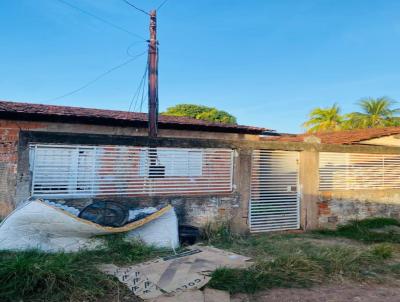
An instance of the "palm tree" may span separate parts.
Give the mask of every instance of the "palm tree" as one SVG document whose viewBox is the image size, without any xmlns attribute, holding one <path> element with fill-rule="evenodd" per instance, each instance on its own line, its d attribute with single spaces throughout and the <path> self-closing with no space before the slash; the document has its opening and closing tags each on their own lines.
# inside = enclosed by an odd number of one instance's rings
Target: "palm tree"
<svg viewBox="0 0 400 302">
<path fill-rule="evenodd" d="M 399 124 L 399 119 L 395 115 L 399 113 L 400 109 L 396 108 L 392 109 L 392 106 L 396 104 L 396 102 L 386 97 L 375 98 L 367 98 L 360 100 L 358 104 L 361 108 L 361 112 L 355 112 L 348 114 L 346 120 L 344 124 L 349 128 L 355 129 L 356 128 L 374 128 L 381 127 L 394 126 Z"/>
<path fill-rule="evenodd" d="M 319 107 L 312 110 L 309 115 L 309 120 L 302 124 L 308 130 L 306 131 L 310 132 L 333 131 L 341 129 L 341 125 L 343 122 L 343 118 L 340 112 L 340 108 L 336 103 L 331 106 L 333 107 L 325 108 L 321 108 Z"/>
</svg>

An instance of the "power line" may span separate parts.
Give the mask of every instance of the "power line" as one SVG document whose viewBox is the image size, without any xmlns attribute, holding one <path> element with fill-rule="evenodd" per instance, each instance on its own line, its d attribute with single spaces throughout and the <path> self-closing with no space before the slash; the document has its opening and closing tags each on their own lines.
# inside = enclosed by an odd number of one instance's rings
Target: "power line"
<svg viewBox="0 0 400 302">
<path fill-rule="evenodd" d="M 134 36 L 143 40 L 145 41 L 147 40 L 143 37 L 124 28 L 107 20 L 92 13 L 82 9 L 64 0 L 56 0 L 63 4 L 68 6 L 78 11 L 94 18 L 114 28 L 124 32 L 132 36 Z"/>
<path fill-rule="evenodd" d="M 139 8 L 130 2 L 126 0 L 123 0 L 124 2 L 137 10 L 149 16 L 150 14 L 144 10 L 140 8 Z"/>
<path fill-rule="evenodd" d="M 143 52 L 118 65 L 113 67 L 105 72 L 99 75 L 92 80 L 90 81 L 78 88 L 62 95 L 48 100 L 49 101 L 53 101 L 61 99 L 76 93 L 84 89 L 93 84 L 107 75 L 120 68 L 132 62 L 140 57 L 146 53 L 148 52 L 146 51 Z"/>
<path fill-rule="evenodd" d="M 156 10 L 158 11 L 163 7 L 166 2 L 168 2 L 168 0 L 164 0 L 157 8 Z"/>
<path fill-rule="evenodd" d="M 142 107 L 144 102 L 145 96 L 145 85 L 143 85 L 142 92 L 141 100 L 140 105 L 139 112 L 142 112 Z"/>
<path fill-rule="evenodd" d="M 135 101 L 135 103 L 133 107 L 133 111 L 137 110 L 136 109 L 137 103 L 138 102 L 140 93 L 142 89 L 145 85 L 145 82 L 148 69 L 148 60 L 146 63 L 145 70 L 137 88 L 131 100 L 129 107 L 128 112 L 130 112 L 134 101 Z"/>
<path fill-rule="evenodd" d="M 137 45 L 138 44 L 143 43 L 148 41 L 136 41 L 132 43 L 126 48 L 126 52 L 127 56 L 132 57 L 136 56 L 134 55 L 132 55 L 131 52 L 131 48 Z"/>
</svg>

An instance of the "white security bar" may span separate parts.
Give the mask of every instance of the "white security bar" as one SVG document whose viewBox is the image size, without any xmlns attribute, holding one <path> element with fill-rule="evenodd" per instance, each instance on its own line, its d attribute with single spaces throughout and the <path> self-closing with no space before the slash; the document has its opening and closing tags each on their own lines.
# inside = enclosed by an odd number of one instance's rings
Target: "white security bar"
<svg viewBox="0 0 400 302">
<path fill-rule="evenodd" d="M 232 192 L 233 150 L 225 149 L 156 148 L 123 146 L 53 145 L 35 144 L 30 146 L 30 165 L 32 173 L 32 195 L 40 197 L 70 197 L 89 196 L 132 195 L 177 194 Z"/>
<path fill-rule="evenodd" d="M 298 183 L 298 163 L 299 153 L 290 151 L 253 150 L 252 158 L 251 195 L 249 214 L 249 223 L 251 232 L 257 232 L 296 229 L 300 227 L 299 209 L 300 203 L 297 189 Z"/>
<path fill-rule="evenodd" d="M 320 152 L 319 166 L 320 182 L 319 187 L 321 191 L 338 190 L 371 189 L 400 188 L 400 155 L 392 154 L 373 154 L 351 153 L 340 153 Z"/>
</svg>

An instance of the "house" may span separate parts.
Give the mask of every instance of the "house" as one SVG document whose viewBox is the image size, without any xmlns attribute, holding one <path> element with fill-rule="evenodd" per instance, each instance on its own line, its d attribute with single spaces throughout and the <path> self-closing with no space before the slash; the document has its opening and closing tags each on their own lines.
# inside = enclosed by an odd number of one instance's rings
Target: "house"
<svg viewBox="0 0 400 302">
<path fill-rule="evenodd" d="M 41 198 L 56 199 L 82 207 L 95 198 L 100 198 L 119 201 L 129 205 L 171 203 L 175 206 L 182 221 L 197 224 L 202 224 L 223 212 L 236 215 L 240 202 L 240 195 L 235 187 L 235 177 L 242 172 L 234 170 L 234 162 L 237 154 L 228 141 L 254 141 L 267 129 L 254 127 L 214 123 L 183 117 L 159 116 L 159 138 L 150 141 L 147 136 L 147 114 L 141 113 L 0 101 L 0 129 L 1 137 L 0 148 L 0 216 L 4 217 L 20 203 L 33 195 Z"/>
<path fill-rule="evenodd" d="M 159 116 L 159 137 L 150 140 L 147 135 L 147 115 L 141 113 L 0 101 L 0 216 L 4 217 L 20 203 L 31 196 L 52 199 L 81 208 L 95 199 L 115 200 L 128 206 L 173 204 L 181 222 L 200 226 L 211 220 L 230 219 L 237 230 L 254 232 L 325 227 L 333 227 L 348 220 L 373 216 L 400 217 L 400 149 L 397 141 L 400 134 L 400 127 L 294 135 L 282 135 L 265 128 L 215 123 L 180 117 Z"/>
</svg>

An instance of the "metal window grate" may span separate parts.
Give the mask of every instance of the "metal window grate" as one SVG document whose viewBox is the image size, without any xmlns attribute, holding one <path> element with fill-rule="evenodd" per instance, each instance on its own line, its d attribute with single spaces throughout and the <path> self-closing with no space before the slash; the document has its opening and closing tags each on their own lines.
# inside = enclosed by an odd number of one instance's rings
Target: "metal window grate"
<svg viewBox="0 0 400 302">
<path fill-rule="evenodd" d="M 156 148 L 123 146 L 46 145 L 39 144 L 31 145 L 30 160 L 30 165 L 32 172 L 32 195 L 40 197 L 68 197 L 91 196 L 169 194 L 210 193 L 232 192 L 233 150 L 225 149 Z"/>
<path fill-rule="evenodd" d="M 300 203 L 297 189 L 298 183 L 298 163 L 299 153 L 292 151 L 284 151 L 254 150 L 252 156 L 251 194 L 249 219 L 249 223 L 251 232 L 258 232 L 279 230 L 298 229 L 300 225 L 299 209 Z"/>
<path fill-rule="evenodd" d="M 342 153 L 320 152 L 319 166 L 320 182 L 319 186 L 321 191 L 334 190 L 372 189 L 395 188 L 400 188 L 400 155 L 392 154 L 374 154 L 352 153 Z"/>
</svg>

